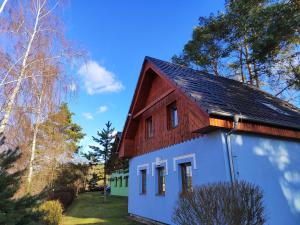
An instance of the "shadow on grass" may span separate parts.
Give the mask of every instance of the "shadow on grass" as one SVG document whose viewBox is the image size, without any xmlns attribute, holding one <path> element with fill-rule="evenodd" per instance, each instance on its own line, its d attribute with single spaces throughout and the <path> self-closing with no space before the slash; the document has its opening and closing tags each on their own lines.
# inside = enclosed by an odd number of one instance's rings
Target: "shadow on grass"
<svg viewBox="0 0 300 225">
<path fill-rule="evenodd" d="M 137 225 L 141 224 L 127 218 L 127 197 L 108 196 L 106 203 L 103 200 L 103 196 L 98 192 L 91 192 L 89 193 L 85 193 L 80 195 L 69 208 L 65 214 L 63 222 L 63 225 L 94 225 L 98 224 L 123 225 Z"/>
</svg>

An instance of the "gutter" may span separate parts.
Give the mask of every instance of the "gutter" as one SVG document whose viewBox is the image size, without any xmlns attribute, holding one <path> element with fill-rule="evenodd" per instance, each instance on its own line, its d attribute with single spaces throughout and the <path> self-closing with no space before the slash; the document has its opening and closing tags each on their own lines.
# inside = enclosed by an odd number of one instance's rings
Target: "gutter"
<svg viewBox="0 0 300 225">
<path fill-rule="evenodd" d="M 231 134 L 232 134 L 237 131 L 238 121 L 239 123 L 240 116 L 236 114 L 236 115 L 233 116 L 233 120 L 234 120 L 233 124 L 233 128 L 225 134 L 226 138 L 226 148 L 227 152 L 228 160 L 230 171 L 230 178 L 232 183 L 236 182 L 235 181 L 235 173 L 234 169 L 233 156 L 231 142 L 231 137 L 230 139 Z"/>
</svg>

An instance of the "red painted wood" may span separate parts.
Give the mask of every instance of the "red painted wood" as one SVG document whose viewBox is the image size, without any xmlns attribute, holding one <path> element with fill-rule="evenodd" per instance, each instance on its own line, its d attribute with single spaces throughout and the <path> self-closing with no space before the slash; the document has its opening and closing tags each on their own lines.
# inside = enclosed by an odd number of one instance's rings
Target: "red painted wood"
<svg viewBox="0 0 300 225">
<path fill-rule="evenodd" d="M 135 119 L 150 108 L 156 104 L 164 98 L 166 97 L 174 91 L 176 90 L 174 89 L 170 89 L 168 90 L 160 96 L 159 96 L 151 102 L 149 100 L 149 103 L 147 103 L 146 107 L 141 110 L 134 115 L 133 116 L 134 120 Z"/>
<path fill-rule="evenodd" d="M 121 143 L 120 152 L 120 156 L 131 157 L 149 152 L 188 140 L 200 136 L 200 134 L 193 133 L 194 129 L 200 128 L 208 125 L 208 117 L 183 93 L 177 88 L 174 91 L 174 86 L 170 85 L 164 80 L 157 75 L 153 74 L 153 71 L 148 71 L 144 76 L 148 76 L 150 72 L 151 79 L 144 78 L 140 90 L 140 96 L 138 96 L 134 106 L 140 110 L 132 109 L 132 111 L 136 113 L 132 115 L 122 145 Z M 172 129 L 168 129 L 167 106 L 176 100 L 179 122 L 177 127 Z M 151 138 L 146 138 L 145 125 L 145 120 L 151 116 L 152 116 L 154 131 L 154 136 Z M 147 94 L 144 90 L 147 90 Z"/>
</svg>

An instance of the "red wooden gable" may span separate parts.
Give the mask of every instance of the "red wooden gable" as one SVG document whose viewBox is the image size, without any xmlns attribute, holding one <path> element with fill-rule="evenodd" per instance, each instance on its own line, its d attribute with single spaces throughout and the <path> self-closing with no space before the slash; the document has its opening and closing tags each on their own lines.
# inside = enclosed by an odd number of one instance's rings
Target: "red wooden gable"
<svg viewBox="0 0 300 225">
<path fill-rule="evenodd" d="M 203 128 L 209 125 L 209 116 L 204 112 L 192 101 L 171 81 L 164 76 L 152 65 L 147 61 L 145 61 L 141 73 L 125 126 L 121 142 L 119 148 L 120 157 L 131 157 L 142 154 L 171 145 L 185 141 L 199 136 L 199 133 L 194 133 L 195 130 Z M 168 129 L 167 110 L 167 106 L 176 101 L 179 121 L 178 127 L 172 129 Z M 152 117 L 154 132 L 154 136 L 151 138 L 147 138 L 146 135 L 145 120 L 151 116 Z"/>
</svg>

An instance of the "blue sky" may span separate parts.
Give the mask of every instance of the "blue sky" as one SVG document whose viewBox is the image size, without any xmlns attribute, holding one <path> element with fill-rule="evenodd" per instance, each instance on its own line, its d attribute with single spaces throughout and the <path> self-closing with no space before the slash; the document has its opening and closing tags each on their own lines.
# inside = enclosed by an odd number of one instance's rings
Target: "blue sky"
<svg viewBox="0 0 300 225">
<path fill-rule="evenodd" d="M 86 136 L 82 143 L 84 149 L 88 150 L 88 145 L 92 143 L 92 135 L 96 135 L 96 131 L 102 129 L 109 119 L 117 130 L 122 131 L 143 60 L 146 55 L 169 61 L 172 56 L 180 53 L 184 45 L 191 37 L 193 27 L 197 25 L 199 16 L 205 16 L 224 9 L 224 0 L 154 0 L 150 1 L 140 0 L 128 0 L 124 1 L 118 0 L 95 0 L 85 1 L 73 0 L 65 12 L 65 21 L 67 36 L 73 41 L 84 48 L 88 53 L 86 65 L 78 65 L 73 75 L 78 79 L 77 90 L 77 96 L 69 102 L 71 110 L 75 113 L 74 121 L 82 126 Z"/>
</svg>

